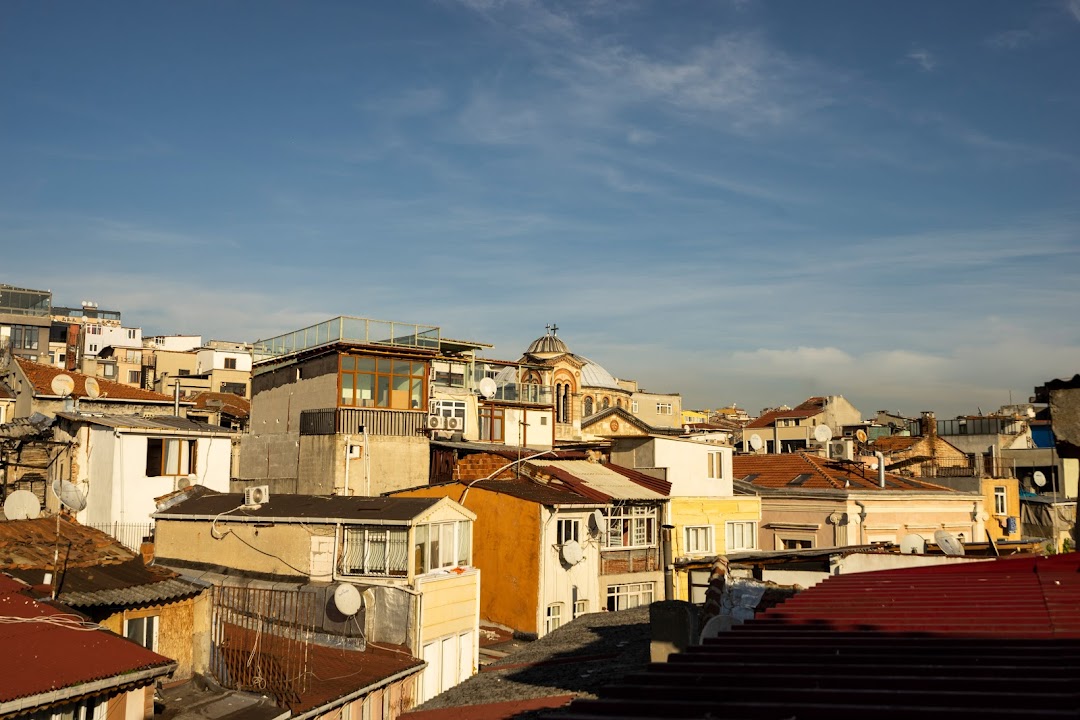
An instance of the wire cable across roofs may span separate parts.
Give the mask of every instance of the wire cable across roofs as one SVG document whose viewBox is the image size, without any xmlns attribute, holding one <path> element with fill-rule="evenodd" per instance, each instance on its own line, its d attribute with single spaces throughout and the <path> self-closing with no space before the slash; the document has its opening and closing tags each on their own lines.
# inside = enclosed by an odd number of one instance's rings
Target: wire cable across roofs
<svg viewBox="0 0 1080 720">
<path fill-rule="evenodd" d="M 43 624 L 79 631 L 94 631 L 104 629 L 99 625 L 74 615 L 64 614 L 58 615 L 35 617 L 0 616 L 0 625 L 9 625 L 30 623 Z"/>
<path fill-rule="evenodd" d="M 307 575 L 307 571 L 296 567 L 281 557 L 275 554 L 257 547 L 230 529 L 220 534 L 218 532 L 216 526 L 217 521 L 223 516 L 227 515 L 242 509 L 254 507 L 242 504 L 236 507 L 217 514 L 211 524 L 210 533 L 212 537 L 217 540 L 222 540 L 227 536 L 231 535 L 244 545 L 257 552 L 271 558 L 277 560 L 289 568 L 303 575 Z"/>
</svg>

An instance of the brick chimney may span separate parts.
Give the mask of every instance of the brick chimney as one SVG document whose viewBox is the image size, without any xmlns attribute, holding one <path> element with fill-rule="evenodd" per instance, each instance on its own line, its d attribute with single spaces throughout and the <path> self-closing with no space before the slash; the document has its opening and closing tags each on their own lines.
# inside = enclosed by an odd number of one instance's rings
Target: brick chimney
<svg viewBox="0 0 1080 720">
<path fill-rule="evenodd" d="M 922 411 L 920 422 L 920 432 L 925 437 L 937 437 L 936 418 L 935 413 L 932 411 Z"/>
</svg>

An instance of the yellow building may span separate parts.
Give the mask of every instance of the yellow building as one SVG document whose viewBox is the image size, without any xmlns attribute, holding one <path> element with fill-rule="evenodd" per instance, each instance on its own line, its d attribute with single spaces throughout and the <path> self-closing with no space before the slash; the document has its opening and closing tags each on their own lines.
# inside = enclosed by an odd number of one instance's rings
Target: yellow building
<svg viewBox="0 0 1080 720">
<path fill-rule="evenodd" d="M 692 425 L 705 423 L 709 422 L 709 411 L 689 410 L 683 409 L 681 415 L 681 421 L 683 425 Z"/>
</svg>

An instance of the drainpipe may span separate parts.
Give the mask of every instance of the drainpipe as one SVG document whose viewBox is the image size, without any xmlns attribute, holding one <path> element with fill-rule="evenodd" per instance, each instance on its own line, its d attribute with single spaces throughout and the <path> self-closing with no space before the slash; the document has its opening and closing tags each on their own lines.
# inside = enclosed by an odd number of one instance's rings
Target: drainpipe
<svg viewBox="0 0 1080 720">
<path fill-rule="evenodd" d="M 343 496 L 350 496 L 349 486 L 350 470 L 351 462 L 350 458 L 351 444 L 351 434 L 345 434 L 345 462 L 344 481 Z"/>
<path fill-rule="evenodd" d="M 362 428 L 364 468 L 365 476 L 365 496 L 371 497 L 370 459 L 371 453 L 371 448 L 369 442 L 368 432 L 365 423 Z"/>
<path fill-rule="evenodd" d="M 886 484 L 885 479 L 885 459 L 883 453 L 880 451 L 876 451 L 875 456 L 878 461 L 878 480 L 880 488 L 885 488 Z"/>
<path fill-rule="evenodd" d="M 180 385 L 178 377 L 174 382 L 174 416 L 179 417 L 180 413 L 179 409 L 180 397 Z"/>
</svg>

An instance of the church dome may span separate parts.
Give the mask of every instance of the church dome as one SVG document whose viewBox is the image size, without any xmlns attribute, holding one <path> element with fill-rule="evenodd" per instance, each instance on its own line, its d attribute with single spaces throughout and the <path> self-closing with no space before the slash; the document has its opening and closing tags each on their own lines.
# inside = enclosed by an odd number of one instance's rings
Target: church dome
<svg viewBox="0 0 1080 720">
<path fill-rule="evenodd" d="M 555 333 L 549 325 L 548 331 L 545 335 L 538 338 L 530 344 L 526 354 L 539 359 L 548 359 L 570 353 L 569 348 Z"/>
<path fill-rule="evenodd" d="M 583 363 L 581 374 L 582 387 L 602 388 L 614 390 L 624 390 L 618 383 L 616 379 L 613 375 L 600 365 L 584 357 L 574 355 L 578 360 Z"/>
</svg>

